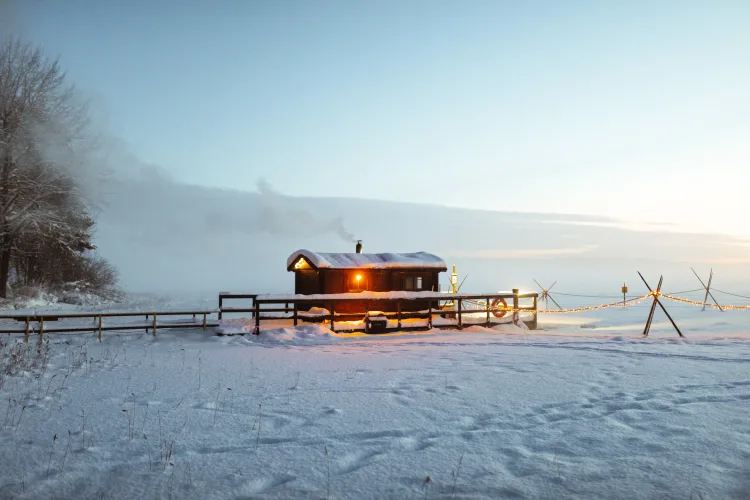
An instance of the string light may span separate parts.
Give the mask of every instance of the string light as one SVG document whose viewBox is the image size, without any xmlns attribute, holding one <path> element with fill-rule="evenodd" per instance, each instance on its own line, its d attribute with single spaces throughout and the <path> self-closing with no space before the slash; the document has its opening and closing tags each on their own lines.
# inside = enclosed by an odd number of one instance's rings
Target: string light
<svg viewBox="0 0 750 500">
<path fill-rule="evenodd" d="M 642 296 L 627 300 L 603 304 L 556 310 L 551 310 L 515 309 L 511 306 L 505 306 L 491 307 L 489 311 L 501 311 L 513 313 L 548 314 L 567 314 L 598 310 L 610 308 L 625 308 L 634 306 L 650 298 L 654 298 L 663 297 L 670 300 L 699 307 L 707 306 L 716 309 L 739 311 L 750 311 L 750 305 L 721 305 L 720 307 L 712 303 L 711 304 L 680 297 L 655 291 L 651 292 Z M 477 301 L 467 300 L 466 303 L 476 306 L 479 309 L 466 309 L 463 313 L 478 313 L 487 311 L 485 302 Z"/>
<path fill-rule="evenodd" d="M 659 294 L 662 296 L 670 300 L 683 303 L 689 304 L 698 307 L 708 306 L 714 309 L 719 309 L 741 311 L 745 311 L 750 310 L 750 305 L 721 305 L 721 308 L 715 304 L 711 303 L 706 303 L 683 298 L 671 295 L 665 294 Z"/>
<path fill-rule="evenodd" d="M 639 304 L 652 295 L 650 293 L 642 296 L 627 300 L 604 304 L 565 309 L 557 310 L 549 310 L 515 309 L 511 306 L 490 308 L 490 311 L 502 311 L 516 313 L 547 314 L 565 314 L 582 312 L 598 310 L 610 308 L 627 308 Z M 473 313 L 486 312 L 486 307 L 483 303 L 472 301 L 471 303 L 482 307 L 482 309 L 470 310 L 463 311 L 466 313 Z"/>
</svg>

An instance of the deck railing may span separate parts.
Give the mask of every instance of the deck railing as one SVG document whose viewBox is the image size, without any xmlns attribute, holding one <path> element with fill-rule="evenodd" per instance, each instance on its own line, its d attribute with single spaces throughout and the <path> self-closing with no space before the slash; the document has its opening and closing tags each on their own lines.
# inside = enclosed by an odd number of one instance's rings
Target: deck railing
<svg viewBox="0 0 750 500">
<path fill-rule="evenodd" d="M 382 331 L 434 327 L 436 316 L 441 318 L 438 326 L 462 328 L 466 325 L 476 325 L 490 326 L 508 322 L 505 318 L 496 318 L 495 313 L 506 312 L 514 323 L 522 321 L 531 329 L 537 329 L 537 292 L 521 293 L 516 289 L 509 293 L 479 294 L 447 294 L 426 292 L 403 296 L 386 293 L 341 294 L 323 295 L 271 295 L 223 293 L 219 295 L 219 319 L 225 313 L 250 313 L 255 322 L 254 334 L 260 333 L 261 320 L 272 320 L 291 319 L 296 327 L 300 321 L 329 323 L 332 330 L 336 330 L 345 331 L 363 330 L 368 333 L 374 330 Z M 365 313 L 337 313 L 338 306 L 349 303 L 364 304 Z M 419 311 L 403 311 L 403 305 L 414 302 L 428 303 L 427 309 Z M 224 307 L 227 300 L 251 300 L 251 307 Z M 325 311 L 319 314 L 305 311 L 314 305 L 324 307 Z M 396 303 L 395 311 L 382 311 L 385 302 L 391 306 Z M 403 320 L 425 319 L 427 324 L 407 323 Z M 503 301 L 507 306 L 492 306 L 497 301 Z M 531 304 L 519 304 L 524 299 L 531 299 Z M 529 318 L 520 318 L 523 313 L 529 314 Z M 453 308 L 446 308 L 446 304 L 452 304 Z M 394 326 L 388 325 L 396 321 Z"/>
</svg>

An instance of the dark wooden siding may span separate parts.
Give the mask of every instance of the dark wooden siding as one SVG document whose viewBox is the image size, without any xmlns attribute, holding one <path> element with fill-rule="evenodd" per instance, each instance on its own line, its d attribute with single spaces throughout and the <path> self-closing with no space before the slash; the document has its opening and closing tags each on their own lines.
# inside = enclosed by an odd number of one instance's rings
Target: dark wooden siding
<svg viewBox="0 0 750 500">
<path fill-rule="evenodd" d="M 295 271 L 295 293 L 308 295 L 322 293 L 327 294 L 346 293 L 357 291 L 356 275 L 360 275 L 359 287 L 360 291 L 374 291 L 381 292 L 406 290 L 405 285 L 411 283 L 412 287 L 407 291 L 439 291 L 439 271 L 428 269 L 421 270 L 417 269 L 356 270 L 322 269 L 318 271 L 304 270 Z M 403 304 L 403 311 L 415 311 L 428 309 L 429 301 L 410 301 Z M 336 312 L 345 313 L 364 313 L 366 304 L 362 303 L 341 304 L 346 309 Z M 396 303 L 391 301 L 370 304 L 370 309 L 379 309 L 391 312 L 396 310 Z M 418 290 L 414 285 L 419 277 L 422 285 Z M 314 305 L 320 307 L 327 307 L 324 303 Z"/>
</svg>

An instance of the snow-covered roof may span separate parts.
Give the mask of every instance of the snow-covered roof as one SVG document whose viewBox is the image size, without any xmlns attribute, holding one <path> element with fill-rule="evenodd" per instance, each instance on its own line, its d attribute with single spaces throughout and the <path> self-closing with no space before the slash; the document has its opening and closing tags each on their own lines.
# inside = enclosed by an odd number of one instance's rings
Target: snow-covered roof
<svg viewBox="0 0 750 500">
<path fill-rule="evenodd" d="M 440 257 L 426 252 L 406 253 L 320 253 L 302 249 L 291 254 L 287 261 L 287 267 L 290 271 L 297 260 L 303 256 L 312 266 L 318 269 L 324 268 L 329 269 L 391 269 L 395 268 L 430 269 L 446 271 L 448 266 Z"/>
</svg>

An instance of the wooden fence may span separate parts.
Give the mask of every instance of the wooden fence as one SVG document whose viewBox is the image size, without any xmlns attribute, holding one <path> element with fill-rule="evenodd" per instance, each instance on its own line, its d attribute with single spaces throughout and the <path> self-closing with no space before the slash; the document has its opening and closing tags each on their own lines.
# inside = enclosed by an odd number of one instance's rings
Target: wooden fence
<svg viewBox="0 0 750 500">
<path fill-rule="evenodd" d="M 39 341 L 41 342 L 44 334 L 71 332 L 98 332 L 98 337 L 101 342 L 102 331 L 110 331 L 139 330 L 144 329 L 147 333 L 150 329 L 156 337 L 156 329 L 179 328 L 200 328 L 205 329 L 218 326 L 218 322 L 210 321 L 208 317 L 218 311 L 212 310 L 194 311 L 140 312 L 134 312 L 70 313 L 54 313 L 32 314 L 0 315 L 0 320 L 13 320 L 24 323 L 24 329 L 0 329 L 0 334 L 24 333 L 27 344 L 30 334 L 39 334 Z M 53 323 L 66 319 L 91 319 L 95 321 L 96 325 L 77 325 L 49 327 L 49 323 Z M 135 323 L 104 325 L 104 318 L 135 318 L 138 317 L 145 317 L 145 322 Z M 169 317 L 182 316 L 192 316 L 192 320 L 184 320 L 167 323 L 159 323 L 156 318 L 165 316 Z"/>
<path fill-rule="evenodd" d="M 385 292 L 382 297 L 368 295 L 345 297 L 334 295 L 328 298 L 323 295 L 314 296 L 296 295 L 272 296 L 253 294 L 243 294 L 223 293 L 219 295 L 219 319 L 223 318 L 223 313 L 250 313 L 255 322 L 255 335 L 260 332 L 261 320 L 292 320 L 296 327 L 300 321 L 330 323 L 330 329 L 335 330 L 337 322 L 349 322 L 338 330 L 343 331 L 363 330 L 367 333 L 374 331 L 391 331 L 433 327 L 436 315 L 442 318 L 437 326 L 462 329 L 465 324 L 490 326 L 508 322 L 495 317 L 495 313 L 505 309 L 491 306 L 495 300 L 512 301 L 508 306 L 513 322 L 523 321 L 531 329 L 537 329 L 537 292 L 521 293 L 516 289 L 511 293 L 481 294 L 454 294 L 422 293 L 413 297 L 395 298 Z M 348 302 L 364 303 L 365 314 L 336 313 L 337 305 Z M 402 312 L 402 304 L 415 301 L 430 303 L 426 311 Z M 229 300 L 251 300 L 251 307 L 227 307 L 223 304 Z M 304 311 L 304 306 L 319 305 L 323 303 L 327 310 L 322 315 Z M 378 303 L 396 303 L 396 311 L 379 311 Z M 404 324 L 403 320 L 426 319 L 426 324 Z M 471 309 L 467 305 L 475 305 L 479 301 L 483 303 L 484 307 Z M 521 299 L 531 299 L 531 305 L 520 305 Z M 531 315 L 530 319 L 520 319 L 520 314 L 525 312 Z M 448 303 L 453 304 L 453 308 L 447 309 L 443 307 Z M 392 327 L 388 326 L 389 321 L 397 323 Z M 483 316 L 484 320 L 476 321 L 478 316 Z M 438 304 L 433 308 L 432 303 Z"/>
</svg>

